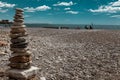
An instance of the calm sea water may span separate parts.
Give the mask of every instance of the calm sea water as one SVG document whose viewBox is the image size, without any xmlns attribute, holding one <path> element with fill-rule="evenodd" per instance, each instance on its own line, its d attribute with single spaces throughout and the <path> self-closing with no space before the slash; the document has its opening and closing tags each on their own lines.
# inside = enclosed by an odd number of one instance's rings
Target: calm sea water
<svg viewBox="0 0 120 80">
<path fill-rule="evenodd" d="M 24 24 L 28 27 L 34 27 L 39 28 L 37 27 L 50 28 L 48 27 L 56 28 L 63 27 L 71 29 L 77 29 L 75 28 L 85 29 L 83 28 L 87 25 L 81 25 L 67 24 Z M 92 25 L 93 29 L 109 29 L 120 30 L 120 25 L 93 25 L 93 27 Z M 0 25 L 0 26 L 4 26 L 5 25 Z"/>
<path fill-rule="evenodd" d="M 81 25 L 67 24 L 26 24 L 27 27 L 51 27 L 56 28 L 63 27 L 67 27 L 71 29 L 80 28 L 81 29 L 85 29 L 83 28 L 87 25 Z M 118 30 L 119 29 L 120 31 L 120 25 L 93 25 L 93 27 L 92 25 L 93 29 L 113 29 Z"/>
</svg>

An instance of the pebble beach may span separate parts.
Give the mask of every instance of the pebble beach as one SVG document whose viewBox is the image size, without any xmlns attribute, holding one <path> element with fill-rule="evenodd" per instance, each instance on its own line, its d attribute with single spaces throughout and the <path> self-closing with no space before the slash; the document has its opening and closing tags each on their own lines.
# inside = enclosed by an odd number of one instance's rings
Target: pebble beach
<svg viewBox="0 0 120 80">
<path fill-rule="evenodd" d="M 47 80 L 120 80 L 120 31 L 118 30 L 84 30 L 64 29 L 57 29 L 37 28 L 27 28 L 28 35 L 27 40 L 29 41 L 29 45 L 28 47 L 29 49 L 32 53 L 32 58 L 33 64 L 31 65 L 34 65 L 40 68 L 39 72 L 37 75 L 37 80 L 42 80 L 40 79 Z M 5 70 L 10 67 L 7 66 L 9 62 L 8 60 L 11 55 L 11 53 L 9 49 L 10 42 L 9 33 L 10 29 L 8 28 L 1 28 L 0 31 L 0 41 L 5 41 L 8 45 L 0 47 L 0 80 L 5 80 L 5 76 L 3 75 L 5 71 Z"/>
</svg>

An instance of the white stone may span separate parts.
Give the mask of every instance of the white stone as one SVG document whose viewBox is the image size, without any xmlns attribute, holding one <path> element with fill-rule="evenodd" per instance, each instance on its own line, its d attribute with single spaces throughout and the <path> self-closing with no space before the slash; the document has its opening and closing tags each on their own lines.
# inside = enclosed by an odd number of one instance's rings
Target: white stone
<svg viewBox="0 0 120 80">
<path fill-rule="evenodd" d="M 16 69 L 10 69 L 6 71 L 6 75 L 9 77 L 18 78 L 27 79 L 32 76 L 37 74 L 37 73 L 39 69 L 39 68 L 33 66 L 29 69 L 23 69 L 25 70 Z"/>
<path fill-rule="evenodd" d="M 46 78 L 45 77 L 41 77 L 40 80 L 46 80 Z"/>
</svg>

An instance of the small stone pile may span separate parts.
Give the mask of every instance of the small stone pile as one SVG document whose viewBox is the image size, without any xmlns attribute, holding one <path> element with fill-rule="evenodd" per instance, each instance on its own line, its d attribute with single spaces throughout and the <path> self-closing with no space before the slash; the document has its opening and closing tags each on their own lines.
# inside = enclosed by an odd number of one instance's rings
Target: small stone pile
<svg viewBox="0 0 120 80">
<path fill-rule="evenodd" d="M 10 65 L 10 69 L 7 72 L 9 79 L 10 80 L 33 80 L 34 79 L 37 72 L 38 68 L 31 66 L 31 55 L 30 50 L 29 52 L 27 48 L 28 44 L 28 43 L 25 38 L 27 35 L 24 23 L 23 10 L 18 8 L 16 9 L 16 13 L 14 17 L 14 22 L 12 28 L 11 26 L 10 36 L 11 40 L 10 49 L 12 52 L 11 56 L 9 60 L 10 62 L 9 67 Z"/>
<path fill-rule="evenodd" d="M 23 10 L 19 9 L 17 9 L 16 12 L 13 26 L 10 32 L 11 42 L 12 44 L 10 46 L 12 53 L 13 51 L 11 58 L 9 60 L 11 63 L 8 65 L 12 68 L 21 69 L 25 69 L 30 68 L 30 65 L 31 57 L 29 53 L 26 48 L 27 48 L 28 43 L 25 38 L 24 36 L 26 36 L 26 30 L 24 29 L 23 20 Z"/>
</svg>

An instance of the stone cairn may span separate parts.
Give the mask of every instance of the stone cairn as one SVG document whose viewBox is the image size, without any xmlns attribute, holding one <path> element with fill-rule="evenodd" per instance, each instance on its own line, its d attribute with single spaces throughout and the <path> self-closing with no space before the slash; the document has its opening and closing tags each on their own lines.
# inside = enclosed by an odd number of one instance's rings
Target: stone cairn
<svg viewBox="0 0 120 80">
<path fill-rule="evenodd" d="M 37 73 L 38 69 L 37 67 L 31 66 L 31 55 L 30 50 L 29 52 L 27 48 L 28 44 L 28 43 L 26 39 L 25 38 L 27 35 L 24 23 L 24 19 L 23 15 L 24 11 L 21 9 L 17 8 L 16 11 L 16 13 L 14 17 L 14 22 L 12 28 L 11 26 L 10 36 L 11 40 L 10 49 L 12 51 L 11 56 L 9 60 L 10 62 L 8 66 L 11 68 L 6 71 L 6 72 L 9 79 L 10 80 L 35 80 L 35 77 Z"/>
</svg>

